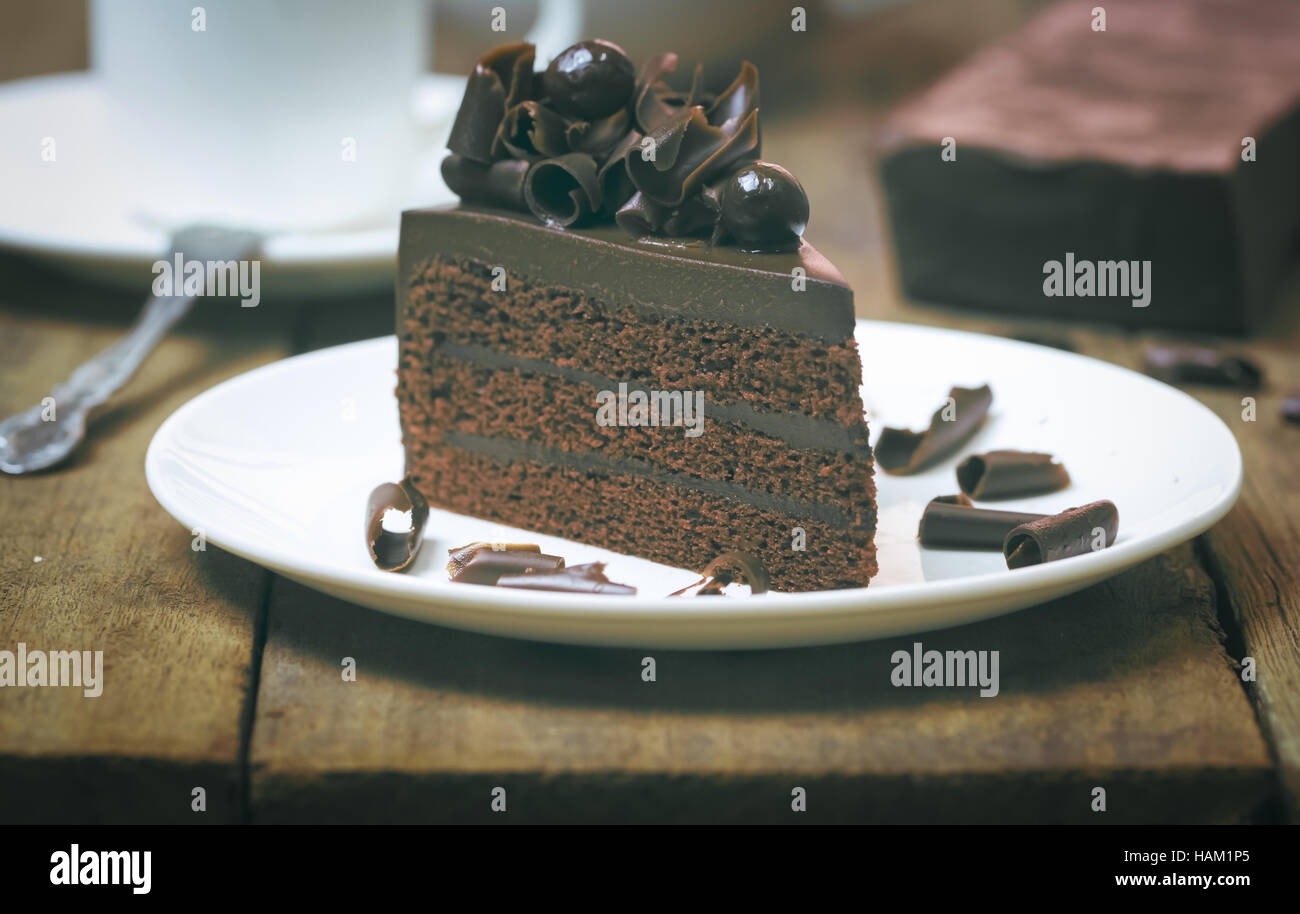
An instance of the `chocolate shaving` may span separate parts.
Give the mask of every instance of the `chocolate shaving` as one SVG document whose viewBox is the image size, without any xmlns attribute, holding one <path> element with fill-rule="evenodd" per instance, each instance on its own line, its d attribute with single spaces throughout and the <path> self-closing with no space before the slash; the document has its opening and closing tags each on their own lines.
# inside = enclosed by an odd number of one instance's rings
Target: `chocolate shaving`
<svg viewBox="0 0 1300 914">
<path fill-rule="evenodd" d="M 1000 550 L 1009 532 L 1020 525 L 1043 518 L 1047 515 L 976 508 L 965 494 L 936 497 L 930 501 L 923 512 L 918 531 L 921 546 L 933 548 L 963 548 Z"/>
<path fill-rule="evenodd" d="M 635 130 L 630 130 L 610 152 L 597 171 L 597 176 L 601 186 L 602 198 L 602 212 L 607 215 L 617 212 L 636 192 L 626 168 L 626 157 L 630 152 L 639 148 L 643 135 Z"/>
<path fill-rule="evenodd" d="M 407 476 L 398 483 L 385 483 L 378 486 L 369 494 L 366 511 L 366 541 L 371 558 L 380 570 L 397 572 L 407 570 L 420 550 L 429 513 L 428 502 Z M 385 530 L 384 521 L 390 511 L 408 516 L 407 529 L 402 531 Z"/>
<path fill-rule="evenodd" d="M 565 136 L 569 147 L 574 151 L 587 153 L 596 157 L 603 156 L 617 145 L 622 143 L 629 134 L 631 116 L 626 108 L 620 108 L 612 114 L 595 122 L 581 121 L 574 121 L 567 126 Z"/>
<path fill-rule="evenodd" d="M 944 418 L 950 411 L 947 403 L 935 411 L 926 432 L 919 433 L 904 429 L 884 428 L 874 450 L 876 462 L 884 471 L 899 475 L 915 473 L 947 455 L 977 431 L 986 416 L 992 401 L 991 388 L 987 384 L 975 389 L 952 387 L 948 396 L 953 402 L 950 419 Z"/>
<path fill-rule="evenodd" d="M 524 181 L 531 165 L 530 161 L 506 159 L 487 165 L 456 154 L 450 154 L 441 162 L 441 174 L 447 185 L 464 201 L 521 209 L 527 208 L 524 195 Z"/>
<path fill-rule="evenodd" d="M 446 566 L 451 582 L 484 585 L 495 585 L 502 576 L 511 576 L 526 573 L 551 573 L 565 568 L 564 558 L 540 553 L 540 547 L 534 544 L 507 544 L 475 542 L 449 550 L 450 560 Z"/>
<path fill-rule="evenodd" d="M 677 237 L 711 235 L 711 243 L 717 243 L 727 235 L 721 219 L 716 185 L 707 185 L 677 208 L 670 208 L 657 203 L 638 190 L 615 214 L 616 223 L 625 231 L 636 236 L 662 234 Z"/>
<path fill-rule="evenodd" d="M 700 107 L 688 109 L 678 118 L 650 134 L 656 148 L 653 161 L 633 151 L 626 156 L 626 168 L 633 184 L 655 202 L 670 207 L 678 207 L 703 184 L 723 176 L 740 162 L 758 157 L 760 145 L 757 109 L 751 110 L 743 121 L 729 120 L 720 125 L 713 125 Z"/>
<path fill-rule="evenodd" d="M 568 128 L 562 117 L 535 101 L 525 100 L 509 109 L 500 123 L 492 145 L 492 157 L 498 159 L 512 156 L 517 159 L 532 160 L 562 155 L 570 151 L 567 136 Z"/>
<path fill-rule="evenodd" d="M 535 81 L 533 70 L 535 48 L 531 44 L 519 42 L 500 46 L 479 60 L 468 80 L 465 93 L 453 124 L 447 145 L 450 150 L 472 160 L 486 164 L 491 162 L 494 142 L 506 112 L 534 93 Z"/>
<path fill-rule="evenodd" d="M 957 481 L 962 492 L 975 499 L 982 500 L 1007 498 L 1056 491 L 1069 485 L 1070 477 L 1063 465 L 1056 463 L 1051 454 L 1011 450 L 996 450 L 966 458 L 956 469 Z"/>
<path fill-rule="evenodd" d="M 605 563 L 595 562 L 566 568 L 552 572 L 527 572 L 515 575 L 503 575 L 495 582 L 501 587 L 561 592 L 615 595 L 636 595 L 636 587 L 610 581 L 604 573 Z"/>
<path fill-rule="evenodd" d="M 696 105 L 703 105 L 706 100 L 702 96 L 703 73 L 702 66 L 698 65 L 694 68 L 691 88 L 685 93 L 675 90 L 666 81 L 667 74 L 675 72 L 679 59 L 677 54 L 669 52 L 656 55 L 645 64 L 638 76 L 634 102 L 638 125 L 643 133 L 650 133 L 665 127 L 681 115 L 682 111 Z"/>
<path fill-rule="evenodd" d="M 1146 348 L 1142 370 L 1147 374 L 1172 385 L 1204 385 L 1251 391 L 1259 389 L 1263 381 L 1262 371 L 1253 363 L 1241 357 L 1225 356 L 1213 349 L 1200 347 L 1153 345 Z"/>
<path fill-rule="evenodd" d="M 636 104 L 637 122 L 643 134 L 653 138 L 655 155 L 651 160 L 630 149 L 625 158 L 627 171 L 635 187 L 658 205 L 673 208 L 679 206 L 703 184 L 722 178 L 739 162 L 760 157 L 761 139 L 758 118 L 758 71 L 746 61 L 728 88 L 714 99 L 703 92 L 702 68 L 696 67 L 689 92 L 683 94 L 672 89 L 663 78 L 677 67 L 677 54 L 662 54 L 652 60 L 643 70 L 639 80 Z"/>
<path fill-rule="evenodd" d="M 1282 418 L 1288 423 L 1300 425 L 1300 389 L 1287 394 L 1282 403 L 1281 412 Z"/>
<path fill-rule="evenodd" d="M 598 179 L 595 161 L 591 156 L 581 153 L 569 153 L 564 155 L 538 162 L 528 172 L 524 181 L 524 197 L 529 208 L 540 221 L 548 225 L 567 227 L 584 222 L 602 207 L 601 183 Z"/>
<path fill-rule="evenodd" d="M 633 236 L 639 237 L 658 233 L 671 214 L 672 209 L 653 202 L 640 191 L 636 191 L 616 212 L 615 219 L 619 227 Z"/>
<path fill-rule="evenodd" d="M 465 202 L 528 211 L 548 227 L 568 227 L 613 220 L 636 236 L 708 237 L 710 244 L 732 243 L 746 251 L 786 250 L 790 218 L 785 206 L 766 211 L 771 193 L 756 203 L 747 197 L 729 211 L 745 217 L 745 232 L 723 214 L 718 187 L 760 156 L 759 80 L 757 68 L 744 61 L 732 82 L 719 94 L 706 89 L 702 66 L 695 67 L 689 89 L 681 92 L 666 81 L 679 63 L 676 54 L 657 55 L 632 80 L 629 61 L 618 46 L 598 41 L 575 44 L 556 59 L 578 59 L 597 45 L 611 53 L 602 70 L 564 74 L 553 63 L 542 75 L 533 71 L 535 48 L 528 43 L 505 44 L 476 62 L 451 131 L 442 177 Z M 791 250 L 796 245 L 807 215 L 802 214 Z M 767 235 L 781 236 L 781 247 L 770 246 Z"/>
<path fill-rule="evenodd" d="M 1008 567 L 1013 569 L 1083 554 L 1093 551 L 1100 531 L 1104 533 L 1104 544 L 1107 548 L 1115 542 L 1119 515 L 1113 502 L 1103 500 L 1079 507 L 1072 508 L 1055 515 L 1039 518 L 1017 526 L 1008 533 L 1003 544 L 1003 551 Z"/>
<path fill-rule="evenodd" d="M 706 567 L 700 580 L 668 595 L 673 596 L 699 596 L 722 595 L 726 586 L 736 584 L 750 587 L 751 596 L 764 593 L 770 589 L 770 579 L 760 560 L 749 552 L 734 550 L 718 556 Z"/>
</svg>

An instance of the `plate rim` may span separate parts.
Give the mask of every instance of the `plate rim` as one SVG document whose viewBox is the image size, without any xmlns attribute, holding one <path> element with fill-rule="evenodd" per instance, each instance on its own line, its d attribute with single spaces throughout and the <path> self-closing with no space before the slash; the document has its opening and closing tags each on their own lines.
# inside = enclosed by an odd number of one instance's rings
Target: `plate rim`
<svg viewBox="0 0 1300 914">
<path fill-rule="evenodd" d="M 274 233 L 268 236 L 262 258 L 268 266 L 280 271 L 312 273 L 337 273 L 389 266 L 397 253 L 398 225 L 395 220 L 391 225 L 318 233 L 303 231 Z M 95 242 L 72 240 L 53 232 L 23 230 L 19 225 L 0 222 L 0 250 L 8 250 L 47 260 L 113 265 L 153 263 L 167 247 L 166 231 L 158 230 L 158 244 L 146 246 L 118 237 L 103 237 Z M 8 102 L 31 96 L 96 91 L 102 84 L 102 76 L 92 68 L 78 71 L 66 71 L 27 77 L 0 84 L 0 110 Z M 442 73 L 424 73 L 416 81 L 415 92 L 433 90 L 450 76 Z M 326 239 L 314 244 L 312 239 Z M 445 119 L 450 122 L 453 111 Z"/>
<path fill-rule="evenodd" d="M 954 596 L 1003 601 L 1016 595 L 1051 591 L 1051 595 L 1014 606 L 969 613 L 949 623 L 955 626 L 1024 608 L 1099 582 L 1194 537 L 1213 526 L 1235 505 L 1243 483 L 1243 461 L 1236 437 L 1217 414 L 1185 392 L 1128 368 L 1080 354 L 1051 349 L 1054 356 L 1067 360 L 1083 360 L 1181 399 L 1201 412 L 1222 439 L 1232 460 L 1232 481 L 1215 503 L 1164 531 L 1064 561 L 940 580 L 825 591 L 767 594 L 709 605 L 665 596 L 637 599 L 634 613 L 609 611 L 604 601 L 575 602 L 573 594 L 511 591 L 484 587 L 431 591 L 429 579 L 388 573 L 380 584 L 373 572 L 339 567 L 282 549 L 268 550 L 235 533 L 208 527 L 172 495 L 160 470 L 161 457 L 189 412 L 239 386 L 257 383 L 310 362 L 329 360 L 346 351 L 395 347 L 397 338 L 391 335 L 343 344 L 280 359 L 239 374 L 205 390 L 177 408 L 156 430 L 145 455 L 145 476 L 151 492 L 164 510 L 188 529 L 202 526 L 207 542 L 298 581 L 327 581 L 353 592 L 386 594 L 406 602 L 452 603 L 502 616 L 549 616 L 570 619 L 597 619 L 618 627 L 622 617 L 631 623 L 764 619 L 797 611 L 804 618 L 830 619 L 869 613 L 879 620 L 901 611 L 915 614 L 928 603 L 949 604 Z M 902 322 L 856 319 L 857 329 L 882 327 L 923 334 L 971 336 L 1012 347 L 1048 348 L 1036 344 L 968 331 Z M 440 619 L 414 616 L 439 625 Z"/>
</svg>

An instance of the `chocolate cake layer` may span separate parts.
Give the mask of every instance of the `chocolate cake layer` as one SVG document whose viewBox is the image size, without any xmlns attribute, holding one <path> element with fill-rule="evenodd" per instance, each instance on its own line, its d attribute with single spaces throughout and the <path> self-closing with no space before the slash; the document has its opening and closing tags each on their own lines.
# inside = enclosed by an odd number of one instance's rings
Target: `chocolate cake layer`
<svg viewBox="0 0 1300 914">
<path fill-rule="evenodd" d="M 698 436 L 688 436 L 684 425 L 627 427 L 602 426 L 593 421 L 599 392 L 618 387 L 574 381 L 553 373 L 526 374 L 516 369 L 502 370 L 463 362 L 440 349 L 429 380 L 436 393 L 430 424 L 446 434 L 528 441 L 556 451 L 653 465 L 675 475 L 717 480 L 788 498 L 836 505 L 874 498 L 875 490 L 869 464 L 860 454 L 827 451 L 803 442 L 782 440 L 711 412 L 706 403 Z M 858 427 L 865 441 L 865 422 Z"/>
<path fill-rule="evenodd" d="M 504 268 L 507 276 L 578 291 L 596 301 L 615 303 L 648 317 L 700 319 L 721 325 L 783 330 L 835 344 L 852 340 L 854 325 L 852 293 L 835 267 L 805 241 L 790 253 L 747 253 L 728 246 L 714 246 L 701 239 L 631 238 L 624 230 L 608 225 L 562 229 L 527 221 L 510 212 L 462 205 L 456 209 L 415 210 L 402 213 L 399 276 L 408 280 L 434 252 Z M 796 278 L 801 279 L 802 292 L 791 289 Z"/>
<path fill-rule="evenodd" d="M 593 472 L 517 459 L 507 461 L 445 445 L 427 450 L 409 469 L 417 487 L 438 493 L 437 503 L 448 509 L 580 541 L 670 565 L 702 571 L 713 558 L 743 542 L 762 562 L 776 590 L 792 591 L 865 586 L 877 570 L 874 542 L 874 509 L 859 527 L 843 528 L 778 510 L 741 504 L 721 496 L 673 486 L 660 485 L 642 476 L 612 472 Z M 794 550 L 796 526 L 804 531 L 804 550 Z"/>
<path fill-rule="evenodd" d="M 1300 5 L 1288 0 L 1134 0 L 1110 9 L 1105 31 L 1094 31 L 1096 5 L 1089 0 L 1067 0 L 1048 9 L 1012 38 L 978 54 L 893 114 L 884 126 L 882 173 L 904 294 L 918 301 L 1131 325 L 1243 332 L 1265 323 L 1278 285 L 1295 265 L 1300 239 L 1300 68 L 1296 66 Z M 1045 295 L 1044 269 L 1051 260 L 1064 264 L 1068 254 L 1073 263 L 1149 263 L 1149 300 L 1136 308 L 1129 289 L 1115 294 Z"/>
<path fill-rule="evenodd" d="M 579 471 L 595 476 L 610 474 L 637 477 L 651 484 L 661 484 L 788 516 L 818 521 L 831 528 L 873 527 L 875 522 L 874 508 L 848 513 L 839 505 L 792 498 L 764 492 L 737 483 L 691 474 L 665 471 L 656 464 L 630 459 L 612 459 L 600 454 L 578 453 L 550 448 L 531 442 L 498 437 L 492 438 L 446 431 L 441 445 L 491 457 L 502 462 L 524 462 Z"/>
<path fill-rule="evenodd" d="M 802 413 L 780 412 L 759 409 L 743 401 L 720 402 L 705 397 L 708 416 L 748 427 L 797 447 L 810 447 L 833 451 L 843 451 L 868 460 L 872 454 L 865 421 L 860 419 L 844 426 L 831 419 L 813 417 Z M 543 360 L 511 355 L 477 345 L 443 342 L 436 347 L 440 355 L 472 365 L 532 375 L 551 375 L 604 390 L 615 388 L 621 382 L 595 373 L 557 365 Z M 644 385 L 631 385 L 636 389 L 644 389 Z"/>
<path fill-rule="evenodd" d="M 643 381 L 657 388 L 702 390 L 715 402 L 748 402 L 759 408 L 830 417 L 846 425 L 862 418 L 859 391 L 860 365 L 854 340 L 832 345 L 795 333 L 731 325 L 712 320 L 665 316 L 626 305 L 624 299 L 600 300 L 556 284 L 544 283 L 507 271 L 505 290 L 494 290 L 491 263 L 460 258 L 451 249 L 432 261 L 416 261 L 408 300 L 402 303 L 401 327 L 436 343 L 467 344 L 614 378 Z M 767 298 L 781 299 L 788 310 L 797 311 L 799 300 L 783 280 L 776 280 L 782 291 Z M 817 384 L 809 384 L 808 365 L 816 365 Z M 406 320 L 421 322 L 406 329 Z"/>
</svg>

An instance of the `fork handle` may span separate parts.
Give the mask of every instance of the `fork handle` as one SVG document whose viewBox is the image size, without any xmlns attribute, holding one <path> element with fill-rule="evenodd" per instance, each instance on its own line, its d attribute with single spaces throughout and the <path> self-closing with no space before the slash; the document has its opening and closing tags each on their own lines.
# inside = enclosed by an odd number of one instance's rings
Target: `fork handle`
<svg viewBox="0 0 1300 914">
<path fill-rule="evenodd" d="M 53 389 L 52 394 L 56 401 L 78 409 L 89 409 L 102 403 L 127 381 L 147 356 L 166 335 L 175 324 L 189 312 L 197 296 L 183 295 L 155 296 L 150 298 L 128 332 L 122 337 L 77 368 L 67 380 Z"/>
</svg>

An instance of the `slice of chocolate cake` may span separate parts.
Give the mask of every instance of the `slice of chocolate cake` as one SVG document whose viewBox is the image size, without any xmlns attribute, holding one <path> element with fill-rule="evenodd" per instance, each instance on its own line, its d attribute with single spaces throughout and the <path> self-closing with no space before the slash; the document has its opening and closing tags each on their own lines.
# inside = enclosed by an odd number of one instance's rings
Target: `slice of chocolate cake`
<svg viewBox="0 0 1300 914">
<path fill-rule="evenodd" d="M 758 557 L 777 591 L 865 586 L 876 570 L 874 481 L 862 405 L 851 291 L 833 266 L 801 238 L 809 207 L 799 184 L 785 169 L 759 161 L 757 73 L 749 64 L 725 91 L 709 94 L 698 69 L 689 91 L 677 91 L 666 81 L 676 57 L 659 56 L 637 76 L 621 50 L 606 42 L 584 42 L 563 53 L 543 74 L 534 74 L 532 46 L 510 45 L 488 54 L 474 70 L 450 142 L 443 174 L 464 203 L 455 208 L 403 213 L 397 296 L 399 401 L 407 474 L 432 505 L 702 572 L 721 553 L 742 549 Z"/>
</svg>

